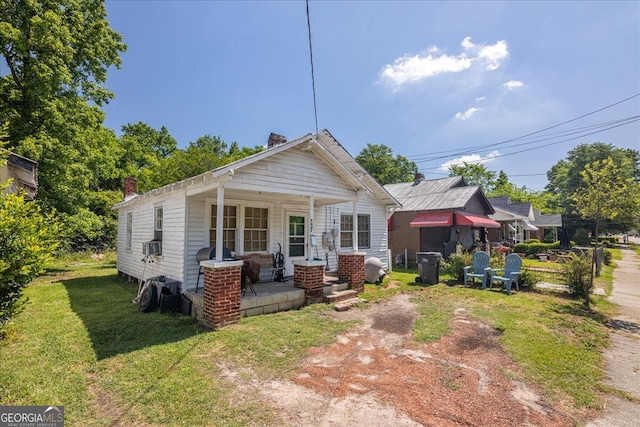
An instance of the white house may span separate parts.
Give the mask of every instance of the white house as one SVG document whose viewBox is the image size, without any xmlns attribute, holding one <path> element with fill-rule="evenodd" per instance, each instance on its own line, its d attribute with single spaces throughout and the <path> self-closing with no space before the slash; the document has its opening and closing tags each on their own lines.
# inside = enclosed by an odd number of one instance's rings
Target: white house
<svg viewBox="0 0 640 427">
<path fill-rule="evenodd" d="M 399 203 L 370 175 L 354 159 L 326 129 L 315 135 L 309 134 L 288 142 L 282 137 L 272 134 L 267 150 L 197 176 L 141 194 L 136 194 L 134 182 L 125 182 L 125 200 L 113 207 L 119 212 L 118 229 L 117 268 L 120 273 L 138 279 L 161 275 L 181 281 L 183 292 L 195 290 L 199 279 L 200 266 L 195 255 L 206 247 L 227 247 L 234 256 L 248 254 L 273 254 L 281 250 L 284 255 L 286 276 L 293 275 L 293 262 L 301 260 L 321 260 L 329 271 L 337 271 L 338 252 L 364 253 L 365 257 L 378 257 L 387 267 L 387 219 Z M 143 246 L 151 253 L 153 262 L 143 262 Z M 215 261 L 223 261 L 224 251 L 216 251 Z"/>
</svg>

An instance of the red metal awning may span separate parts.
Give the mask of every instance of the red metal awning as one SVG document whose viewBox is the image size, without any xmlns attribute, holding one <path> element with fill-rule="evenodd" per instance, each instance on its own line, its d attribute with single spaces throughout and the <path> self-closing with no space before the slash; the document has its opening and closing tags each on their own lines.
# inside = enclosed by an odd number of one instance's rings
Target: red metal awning
<svg viewBox="0 0 640 427">
<path fill-rule="evenodd" d="M 456 212 L 456 225 L 468 225 L 474 227 L 497 228 L 501 227 L 500 223 L 493 220 L 486 216 L 475 214 L 470 213 Z"/>
<path fill-rule="evenodd" d="M 416 215 L 410 223 L 410 227 L 447 227 L 453 224 L 453 212 L 431 212 L 429 213 L 421 213 Z"/>
</svg>

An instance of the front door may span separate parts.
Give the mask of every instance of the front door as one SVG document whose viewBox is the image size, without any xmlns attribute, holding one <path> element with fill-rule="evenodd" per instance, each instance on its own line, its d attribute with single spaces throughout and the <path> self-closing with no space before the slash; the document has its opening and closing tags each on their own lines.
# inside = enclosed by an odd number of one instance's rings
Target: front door
<svg viewBox="0 0 640 427">
<path fill-rule="evenodd" d="M 285 251 L 285 260 L 286 275 L 293 275 L 293 260 L 301 260 L 306 259 L 307 244 L 306 240 L 307 230 L 307 215 L 300 213 L 287 213 L 287 237 Z"/>
</svg>

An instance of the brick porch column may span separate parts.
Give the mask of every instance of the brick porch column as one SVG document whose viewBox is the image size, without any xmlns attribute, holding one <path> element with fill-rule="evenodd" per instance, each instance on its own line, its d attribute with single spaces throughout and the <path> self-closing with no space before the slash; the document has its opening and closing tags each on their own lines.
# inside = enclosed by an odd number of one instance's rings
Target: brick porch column
<svg viewBox="0 0 640 427">
<path fill-rule="evenodd" d="M 324 293 L 324 269 L 325 263 L 321 261 L 293 261 L 294 267 L 294 286 L 305 290 L 305 304 L 319 303 L 323 301 Z"/>
<path fill-rule="evenodd" d="M 241 277 L 241 268 L 244 261 L 215 262 L 214 261 L 203 261 L 199 264 L 204 268 L 203 309 L 205 326 L 215 329 L 238 322 L 240 319 L 241 287 L 240 283 Z"/>
<path fill-rule="evenodd" d="M 360 293 L 364 291 L 364 259 L 365 253 L 338 253 L 338 276 L 340 280 L 348 282 L 352 289 Z"/>
</svg>

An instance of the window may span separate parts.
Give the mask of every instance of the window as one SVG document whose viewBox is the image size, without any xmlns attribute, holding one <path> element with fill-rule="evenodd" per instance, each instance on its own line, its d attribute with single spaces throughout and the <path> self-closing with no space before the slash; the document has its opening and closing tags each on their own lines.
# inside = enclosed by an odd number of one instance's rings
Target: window
<svg viewBox="0 0 640 427">
<path fill-rule="evenodd" d="M 154 223 L 154 240 L 158 241 L 162 241 L 163 223 L 163 206 L 155 206 Z"/>
<path fill-rule="evenodd" d="M 341 222 L 340 231 L 341 229 L 340 238 L 340 246 L 344 248 L 349 247 L 353 247 L 353 215 L 347 215 L 343 214 L 341 217 Z"/>
<path fill-rule="evenodd" d="M 244 252 L 251 252 L 260 251 L 264 252 L 267 251 L 268 217 L 268 209 L 262 208 L 246 207 L 245 211 L 244 246 Z"/>
<path fill-rule="evenodd" d="M 129 212 L 126 217 L 126 238 L 125 249 L 127 250 L 131 250 L 132 248 L 132 214 L 133 213 Z"/>
<path fill-rule="evenodd" d="M 358 215 L 358 248 L 371 248 L 370 237 L 371 233 L 370 232 L 370 215 Z"/>
<path fill-rule="evenodd" d="M 347 214 L 341 214 L 341 223 L 340 244 L 342 248 L 353 247 L 353 233 L 354 229 L 353 222 L 353 215 Z M 358 215 L 358 248 L 370 248 L 371 244 L 370 239 L 371 232 L 370 223 L 370 215 Z"/>
<path fill-rule="evenodd" d="M 237 207 L 225 205 L 223 208 L 223 246 L 228 248 L 230 251 L 235 252 L 236 248 L 237 220 Z M 211 205 L 210 229 L 209 244 L 211 247 L 215 247 L 217 235 L 216 231 L 217 223 L 217 205 Z"/>
</svg>

